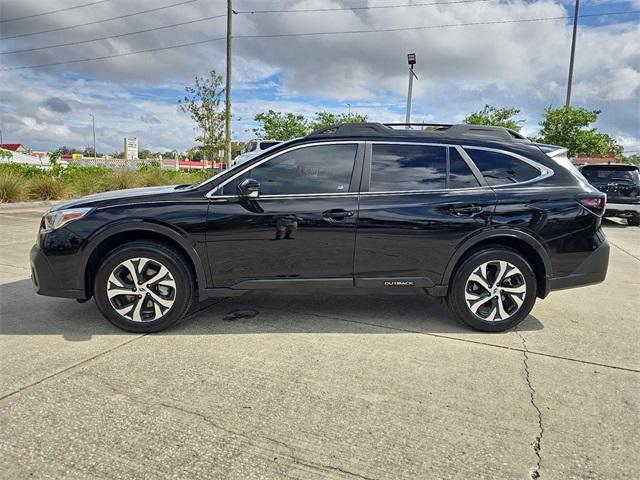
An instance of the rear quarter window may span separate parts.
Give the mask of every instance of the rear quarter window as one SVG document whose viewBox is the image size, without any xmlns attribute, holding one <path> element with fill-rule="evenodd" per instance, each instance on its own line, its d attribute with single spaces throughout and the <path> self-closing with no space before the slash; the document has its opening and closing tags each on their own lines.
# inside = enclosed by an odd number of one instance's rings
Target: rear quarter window
<svg viewBox="0 0 640 480">
<path fill-rule="evenodd" d="M 500 185 L 520 183 L 533 179 L 541 175 L 541 171 L 525 162 L 509 155 L 494 151 L 466 148 L 465 150 L 476 165 L 485 178 L 489 185 Z"/>
</svg>

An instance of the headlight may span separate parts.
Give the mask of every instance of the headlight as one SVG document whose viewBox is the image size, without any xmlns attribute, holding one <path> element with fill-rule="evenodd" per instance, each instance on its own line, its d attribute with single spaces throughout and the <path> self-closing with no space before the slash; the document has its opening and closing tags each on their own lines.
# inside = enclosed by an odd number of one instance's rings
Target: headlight
<svg viewBox="0 0 640 480">
<path fill-rule="evenodd" d="M 70 208 L 72 209 L 67 209 L 49 212 L 43 216 L 43 224 L 44 230 L 49 231 L 57 229 L 68 223 L 83 217 L 93 210 L 92 208 Z"/>
</svg>

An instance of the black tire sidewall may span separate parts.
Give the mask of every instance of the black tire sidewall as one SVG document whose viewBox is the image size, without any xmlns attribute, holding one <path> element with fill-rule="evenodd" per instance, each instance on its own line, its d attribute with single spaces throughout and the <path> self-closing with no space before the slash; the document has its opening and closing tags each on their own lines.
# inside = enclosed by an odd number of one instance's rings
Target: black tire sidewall
<svg viewBox="0 0 640 480">
<path fill-rule="evenodd" d="M 194 283 L 191 271 L 181 255 L 166 245 L 147 242 L 135 242 L 123 246 L 111 252 L 101 264 L 96 275 L 94 285 L 94 296 L 96 304 L 101 312 L 111 323 L 124 330 L 139 333 L 157 332 L 173 326 L 185 316 L 193 300 Z M 176 300 L 170 310 L 158 320 L 146 322 L 135 322 L 120 315 L 112 306 L 107 296 L 107 285 L 110 274 L 117 265 L 128 259 L 137 257 L 145 257 L 160 262 L 169 270 L 176 283 Z"/>
<path fill-rule="evenodd" d="M 528 316 L 535 303 L 537 294 L 537 285 L 535 273 L 524 257 L 514 250 L 500 247 L 493 247 L 477 251 L 468 256 L 461 264 L 454 275 L 447 298 L 448 305 L 457 318 L 469 326 L 477 330 L 489 332 L 498 332 L 506 330 L 518 324 Z M 466 280 L 477 267 L 484 262 L 503 260 L 516 266 L 523 274 L 527 289 L 524 302 L 517 313 L 508 319 L 495 322 L 482 320 L 473 314 L 469 309 L 466 303 L 465 296 Z"/>
</svg>

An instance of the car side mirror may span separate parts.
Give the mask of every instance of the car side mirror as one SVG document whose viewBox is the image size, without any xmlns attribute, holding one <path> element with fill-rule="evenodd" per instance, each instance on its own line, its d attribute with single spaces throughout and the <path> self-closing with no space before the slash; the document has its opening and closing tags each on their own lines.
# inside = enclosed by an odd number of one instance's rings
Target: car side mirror
<svg viewBox="0 0 640 480">
<path fill-rule="evenodd" d="M 243 197 L 254 198 L 258 198 L 259 196 L 260 184 L 257 180 L 249 178 L 241 182 L 237 187 L 239 195 Z"/>
</svg>

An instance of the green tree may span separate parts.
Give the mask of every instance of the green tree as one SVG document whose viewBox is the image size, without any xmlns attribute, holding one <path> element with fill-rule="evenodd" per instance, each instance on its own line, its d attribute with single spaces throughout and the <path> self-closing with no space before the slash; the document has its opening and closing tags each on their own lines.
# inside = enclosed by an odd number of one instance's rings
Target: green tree
<svg viewBox="0 0 640 480">
<path fill-rule="evenodd" d="M 221 99 L 224 92 L 222 85 L 222 78 L 212 69 L 208 78 L 195 76 L 195 85 L 186 87 L 186 96 L 179 101 L 180 108 L 184 113 L 188 113 L 200 129 L 201 133 L 195 137 L 195 141 L 200 142 L 209 159 L 214 158 L 219 150 L 223 149 L 225 144 L 224 129 L 224 110 L 221 106 Z"/>
<path fill-rule="evenodd" d="M 367 121 L 367 116 L 355 114 L 348 115 L 343 113 L 339 114 L 324 111 L 316 112 L 316 113 L 314 118 L 309 125 L 311 131 L 326 127 L 348 123 L 361 123 Z"/>
<path fill-rule="evenodd" d="M 478 125 L 501 126 L 519 132 L 521 128 L 520 124 L 524 122 L 524 120 L 517 120 L 513 118 L 520 113 L 520 110 L 516 108 L 502 107 L 495 107 L 486 103 L 484 107 L 481 111 L 470 113 L 463 121 L 467 124 Z"/>
<path fill-rule="evenodd" d="M 252 129 L 257 138 L 264 139 L 284 141 L 299 137 L 305 136 L 308 132 L 309 126 L 304 116 L 291 113 L 278 112 L 270 110 L 270 111 L 259 113 L 253 119 L 261 124 L 258 128 Z"/>
<path fill-rule="evenodd" d="M 597 121 L 600 111 L 587 109 L 579 107 L 564 107 L 554 108 L 550 106 L 545 109 L 544 119 L 540 122 L 541 129 L 539 135 L 539 141 L 566 147 L 571 157 L 581 154 L 598 154 L 605 155 L 611 153 L 618 155 L 622 153 L 622 149 L 612 137 L 588 125 Z"/>
<path fill-rule="evenodd" d="M 5 159 L 10 160 L 13 158 L 13 154 L 11 151 L 3 149 L 0 149 L 0 159 Z"/>
</svg>

